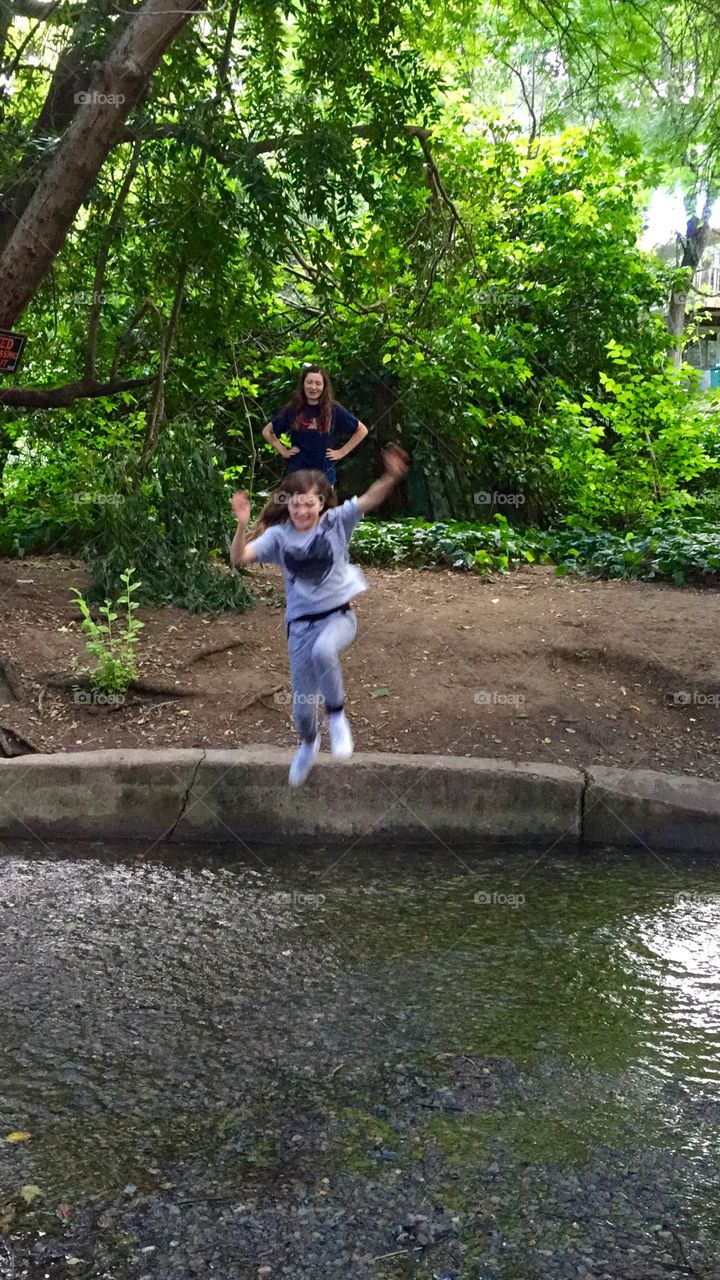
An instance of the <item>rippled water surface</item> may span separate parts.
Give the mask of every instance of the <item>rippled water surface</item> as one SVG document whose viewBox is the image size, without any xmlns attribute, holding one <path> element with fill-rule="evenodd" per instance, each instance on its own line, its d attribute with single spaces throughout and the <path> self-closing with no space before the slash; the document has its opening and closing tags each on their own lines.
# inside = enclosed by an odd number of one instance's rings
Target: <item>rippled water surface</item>
<svg viewBox="0 0 720 1280">
<path fill-rule="evenodd" d="M 685 1158 L 680 1196 L 697 1221 L 715 1229 L 717 1180 L 713 1173 L 720 1119 L 720 866 L 698 860 L 613 853 L 549 856 L 511 851 L 497 856 L 426 852 L 394 854 L 256 850 L 245 859 L 203 848 L 146 854 L 140 849 L 69 848 L 6 848 L 0 857 L 0 1137 L 16 1130 L 31 1135 L 25 1142 L 0 1142 L 0 1175 L 4 1189 L 35 1183 L 49 1202 L 120 1196 L 127 1184 L 151 1193 L 193 1167 L 201 1184 L 226 1177 L 229 1155 L 262 1169 L 285 1143 L 298 1145 L 320 1102 L 335 1115 L 385 1102 L 379 1081 L 395 1068 L 436 1071 L 451 1059 L 508 1061 L 524 1082 L 515 1100 L 475 1119 L 478 1151 L 501 1151 L 517 1163 L 582 1167 L 603 1147 L 634 1152 L 671 1149 Z M 300 1134 L 278 1134 L 268 1157 L 267 1135 L 281 1100 L 290 1100 Z M 452 1166 L 451 1113 L 434 1133 Z"/>
</svg>

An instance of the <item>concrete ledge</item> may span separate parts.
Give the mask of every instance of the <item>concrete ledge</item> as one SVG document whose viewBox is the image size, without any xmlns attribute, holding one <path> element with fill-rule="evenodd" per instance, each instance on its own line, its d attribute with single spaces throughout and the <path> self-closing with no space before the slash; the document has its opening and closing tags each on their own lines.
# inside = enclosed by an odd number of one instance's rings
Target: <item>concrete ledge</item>
<svg viewBox="0 0 720 1280">
<path fill-rule="evenodd" d="M 586 844 L 598 843 L 693 852 L 720 853 L 720 783 L 709 780 L 643 770 L 629 771 L 617 768 L 596 767 L 588 770 L 588 784 L 584 796 L 583 839 Z"/>
<path fill-rule="evenodd" d="M 581 798 L 584 779 L 580 772 L 560 766 L 511 763 L 493 760 L 375 753 L 357 754 L 351 764 L 339 764 L 321 757 L 304 786 L 294 791 L 287 784 L 289 753 L 277 748 L 258 747 L 233 751 L 209 750 L 200 764 L 186 808 L 176 830 L 177 838 L 225 840 L 236 838 L 284 842 L 338 838 L 359 843 L 474 842 L 488 838 L 526 843 L 577 842 L 580 835 Z"/>
<path fill-rule="evenodd" d="M 504 842 L 537 846 L 610 844 L 661 850 L 720 852 L 720 782 L 649 772 L 596 767 L 585 772 L 561 766 L 427 755 L 359 754 L 347 765 L 321 758 L 304 787 L 291 791 L 286 782 L 291 752 L 275 748 L 250 747 L 237 750 L 125 750 L 30 756 L 0 762 L 0 837 L 171 840 L 295 844 L 305 841 L 339 840 L 355 844 L 463 845 Z"/>
<path fill-rule="evenodd" d="M 95 838 L 166 839 L 176 823 L 202 756 L 201 750 L 147 750 L 142 749 L 27 756 L 0 762 L 0 836 L 91 839 Z"/>
</svg>

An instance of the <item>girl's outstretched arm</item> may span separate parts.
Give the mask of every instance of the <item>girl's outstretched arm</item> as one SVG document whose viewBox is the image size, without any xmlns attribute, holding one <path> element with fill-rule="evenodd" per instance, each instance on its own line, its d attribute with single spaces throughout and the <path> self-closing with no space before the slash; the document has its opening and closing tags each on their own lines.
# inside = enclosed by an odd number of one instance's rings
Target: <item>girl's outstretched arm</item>
<svg viewBox="0 0 720 1280">
<path fill-rule="evenodd" d="M 367 491 L 357 498 L 358 506 L 363 514 L 382 504 L 393 489 L 405 476 L 409 469 L 409 459 L 405 451 L 395 444 L 391 444 L 383 452 L 383 459 L 385 470 L 382 476 L 369 487 Z"/>
<path fill-rule="evenodd" d="M 230 548 L 230 561 L 233 566 L 246 566 L 256 561 L 256 553 L 252 543 L 246 546 L 246 535 L 247 527 L 250 517 L 250 503 L 246 493 L 239 491 L 233 495 L 231 503 L 233 512 L 237 520 L 237 530 Z"/>
</svg>

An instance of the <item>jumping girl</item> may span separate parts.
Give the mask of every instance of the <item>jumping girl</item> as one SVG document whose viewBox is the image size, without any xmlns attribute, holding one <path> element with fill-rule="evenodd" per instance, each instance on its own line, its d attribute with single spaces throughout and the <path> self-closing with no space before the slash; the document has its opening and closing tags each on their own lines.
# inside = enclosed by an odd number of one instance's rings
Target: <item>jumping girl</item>
<svg viewBox="0 0 720 1280">
<path fill-rule="evenodd" d="M 303 368 L 294 396 L 263 428 L 263 436 L 281 456 L 289 461 L 288 473 L 294 473 L 300 470 L 320 470 L 333 486 L 336 482 L 335 463 L 349 454 L 368 434 L 368 428 L 334 399 L 332 387 L 326 369 L 312 364 Z M 287 449 L 278 438 L 283 433 L 290 434 L 291 448 Z M 349 434 L 351 438 L 339 446 L 337 436 Z"/>
<path fill-rule="evenodd" d="M 349 562 L 348 543 L 361 516 L 381 504 L 409 469 L 407 455 L 395 444 L 383 451 L 384 474 L 362 495 L 338 505 L 328 478 L 319 470 L 305 470 L 286 477 L 265 506 L 250 540 L 245 541 L 251 506 L 245 492 L 235 493 L 231 504 L 238 526 L 230 551 L 231 564 L 276 563 L 282 567 L 286 596 L 286 619 L 293 698 L 293 715 L 300 743 L 290 767 L 289 785 L 300 786 L 307 776 L 319 751 L 318 702 L 325 707 L 332 755 L 339 759 L 349 759 L 353 751 L 352 733 L 343 709 L 344 693 L 339 654 L 356 638 L 357 622 L 350 600 L 369 586 L 360 570 Z"/>
</svg>

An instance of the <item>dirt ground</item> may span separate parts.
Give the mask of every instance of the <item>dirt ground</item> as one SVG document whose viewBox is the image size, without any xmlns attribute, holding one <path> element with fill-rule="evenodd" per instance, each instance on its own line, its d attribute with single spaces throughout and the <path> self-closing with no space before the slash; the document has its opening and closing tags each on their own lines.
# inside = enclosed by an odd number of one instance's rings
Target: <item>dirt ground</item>
<svg viewBox="0 0 720 1280">
<path fill-rule="evenodd" d="M 344 658 L 347 704 L 358 749 L 494 757 L 586 766 L 596 763 L 667 770 L 720 778 L 720 721 L 720 591 L 556 577 L 551 568 L 539 566 L 488 581 L 458 571 L 366 570 L 372 589 L 357 600 L 358 638 Z M 79 561 L 56 557 L 0 561 L 0 658 L 11 661 L 9 686 L 0 682 L 0 740 L 7 746 L 14 732 L 43 752 L 144 746 L 229 747 L 258 743 L 293 746 L 280 573 L 272 568 L 251 572 L 259 604 L 244 614 L 193 617 L 176 608 L 141 610 L 140 677 L 161 691 L 129 695 L 120 707 L 86 705 L 75 690 L 54 688 L 48 678 L 73 671 L 73 659 L 83 661 L 84 641 L 70 587 L 86 588 L 86 570 Z"/>
</svg>

